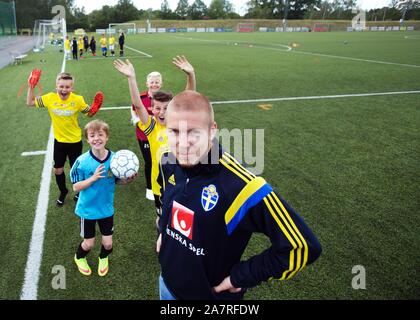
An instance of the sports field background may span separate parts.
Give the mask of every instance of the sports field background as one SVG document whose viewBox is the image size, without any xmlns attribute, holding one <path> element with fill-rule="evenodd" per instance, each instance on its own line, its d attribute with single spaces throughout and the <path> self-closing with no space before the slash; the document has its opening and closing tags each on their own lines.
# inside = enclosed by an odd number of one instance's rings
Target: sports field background
<svg viewBox="0 0 420 320">
<path fill-rule="evenodd" d="M 263 175 L 289 203 L 300 212 L 321 242 L 324 251 L 319 260 L 289 281 L 266 283 L 248 291 L 247 299 L 420 299 L 419 133 L 420 121 L 420 92 L 395 95 L 221 104 L 214 104 L 215 115 L 219 128 L 265 129 L 265 166 Z M 145 76 L 156 69 L 164 75 L 164 88 L 177 93 L 185 87 L 185 75 L 170 63 L 173 56 L 184 53 L 196 69 L 198 91 L 208 96 L 211 101 L 233 101 L 237 100 L 420 91 L 420 34 L 416 32 L 388 32 L 384 33 L 342 33 L 162 34 L 127 36 L 127 45 L 137 51 L 126 49 L 126 54 L 134 64 L 140 89 L 144 89 Z M 143 173 L 131 186 L 117 186 L 114 247 L 110 260 L 110 273 L 103 279 L 96 274 L 99 241 L 87 258 L 94 272 L 90 277 L 83 277 L 74 266 L 73 257 L 80 240 L 71 192 L 64 207 L 56 208 L 57 188 L 52 174 L 38 293 L 38 299 L 157 299 L 159 266 L 155 250 L 154 203 L 146 199 Z M 56 74 L 61 70 L 63 55 L 51 47 L 42 53 L 30 54 L 22 65 L 0 69 L 1 160 L 0 171 L 0 266 L 0 299 L 20 299 L 45 155 L 22 157 L 21 152 L 46 150 L 50 125 L 48 112 L 25 107 L 26 86 L 20 99 L 15 96 L 33 68 L 42 68 L 42 93 L 53 91 Z M 99 57 L 67 62 L 65 69 L 76 77 L 75 92 L 84 96 L 89 103 L 98 89 L 105 93 L 104 108 L 130 105 L 127 80 L 112 67 L 113 58 L 103 58 Z M 104 110 L 96 115 L 110 124 L 111 135 L 108 146 L 113 150 L 131 149 L 141 157 L 128 109 Z M 366 290 L 352 289 L 352 267 L 362 264 L 366 271 Z M 54 265 L 64 266 L 66 273 L 66 290 L 54 290 L 51 285 Z M 264 236 L 256 235 L 251 241 L 245 256 L 260 252 L 269 244 Z M 272 104 L 265 111 L 258 104 Z M 80 122 L 83 126 L 89 120 L 81 116 Z M 293 43 L 297 44 L 292 51 L 286 47 Z"/>
</svg>

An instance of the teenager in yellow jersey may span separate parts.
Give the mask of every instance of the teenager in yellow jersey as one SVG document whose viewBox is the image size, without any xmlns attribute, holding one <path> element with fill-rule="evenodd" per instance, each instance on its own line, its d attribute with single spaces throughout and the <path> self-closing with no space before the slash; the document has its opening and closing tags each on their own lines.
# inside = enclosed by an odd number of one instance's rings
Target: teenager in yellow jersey
<svg viewBox="0 0 420 320">
<path fill-rule="evenodd" d="M 71 53 L 71 44 L 69 39 L 67 35 L 66 38 L 64 42 L 65 55 L 67 60 L 71 60 L 70 51 Z"/>
<path fill-rule="evenodd" d="M 62 206 L 68 191 L 66 184 L 66 179 L 64 171 L 64 166 L 68 156 L 71 168 L 75 161 L 82 153 L 82 134 L 78 122 L 78 116 L 79 112 L 89 115 L 90 107 L 85 101 L 83 97 L 73 93 L 74 78 L 68 73 L 59 73 L 56 79 L 56 92 L 52 92 L 35 98 L 34 89 L 30 85 L 27 94 L 27 105 L 33 107 L 42 108 L 46 108 L 50 115 L 52 123 L 54 135 L 54 171 L 56 180 L 60 193 L 56 203 L 58 206 Z M 79 194 L 75 194 L 74 200 L 77 201 Z"/>
<path fill-rule="evenodd" d="M 84 48 L 84 44 L 83 39 L 80 35 L 77 42 L 77 43 L 79 51 L 79 54 L 80 58 L 83 58 Z"/>
<path fill-rule="evenodd" d="M 107 37 L 106 39 L 105 34 L 103 34 L 100 40 L 100 42 L 102 54 L 105 57 L 107 57 Z"/>
<path fill-rule="evenodd" d="M 168 151 L 165 118 L 167 106 L 172 98 L 171 92 L 159 92 L 153 93 L 152 108 L 153 116 L 149 115 L 141 100 L 137 86 L 135 70 L 132 64 L 127 59 L 125 63 L 118 59 L 114 62 L 114 66 L 117 70 L 128 78 L 130 92 L 132 103 L 139 118 L 138 126 L 148 137 L 152 161 L 152 171 L 151 175 L 152 189 L 155 199 L 155 204 L 159 216 L 160 213 L 160 187 L 157 180 L 159 169 L 159 162 L 163 154 Z M 184 56 L 177 56 L 171 62 L 187 74 L 187 90 L 196 90 L 196 85 L 195 73 L 193 67 Z"/>
<path fill-rule="evenodd" d="M 115 57 L 115 39 L 113 35 L 111 35 L 108 40 L 109 44 L 109 49 L 111 53 L 111 56 Z"/>
</svg>

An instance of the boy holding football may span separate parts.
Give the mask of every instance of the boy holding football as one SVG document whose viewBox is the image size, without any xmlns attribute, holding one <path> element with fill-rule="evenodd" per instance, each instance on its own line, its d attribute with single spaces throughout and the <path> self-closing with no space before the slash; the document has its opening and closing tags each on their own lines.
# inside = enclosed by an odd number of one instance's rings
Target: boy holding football
<svg viewBox="0 0 420 320">
<path fill-rule="evenodd" d="M 102 105 L 103 97 L 102 91 L 97 93 L 91 107 L 87 104 L 82 96 L 73 93 L 74 79 L 72 75 L 68 73 L 59 73 L 56 79 L 56 92 L 51 92 L 41 96 L 35 96 L 34 89 L 40 78 L 42 71 L 38 69 L 34 69 L 31 74 L 28 80 L 27 105 L 31 107 L 44 108 L 48 110 L 51 118 L 54 135 L 54 170 L 56 182 L 60 192 L 60 194 L 56 202 L 57 206 L 62 206 L 68 192 L 64 170 L 64 166 L 67 158 L 69 158 L 70 168 L 76 159 L 82 152 L 82 144 L 81 129 L 78 123 L 78 114 L 83 113 L 90 117 L 94 115 Z M 77 201 L 79 195 L 75 194 L 74 200 Z"/>
<path fill-rule="evenodd" d="M 97 223 L 102 236 L 102 243 L 98 266 L 98 272 L 99 276 L 104 276 L 108 273 L 109 267 L 108 255 L 112 252 L 113 247 L 112 238 L 114 227 L 114 196 L 116 183 L 125 184 L 134 180 L 137 174 L 126 180 L 117 179 L 112 173 L 110 169 L 111 158 L 114 153 L 105 147 L 109 137 L 109 128 L 108 124 L 100 120 L 94 120 L 85 125 L 84 134 L 87 141 L 90 146 L 90 150 L 77 158 L 70 172 L 74 192 L 80 192 L 80 196 L 76 206 L 75 213 L 80 219 L 80 234 L 83 240 L 80 244 L 74 257 L 74 260 L 79 270 L 82 274 L 87 276 L 91 274 L 91 269 L 86 259 L 89 252 L 93 247 L 95 242 L 95 229 Z"/>
</svg>

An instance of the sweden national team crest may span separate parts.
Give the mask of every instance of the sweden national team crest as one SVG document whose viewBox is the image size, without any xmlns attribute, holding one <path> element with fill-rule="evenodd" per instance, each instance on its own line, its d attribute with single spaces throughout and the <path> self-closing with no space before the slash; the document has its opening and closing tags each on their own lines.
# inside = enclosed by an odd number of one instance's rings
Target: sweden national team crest
<svg viewBox="0 0 420 320">
<path fill-rule="evenodd" d="M 216 187 L 212 184 L 208 186 L 203 188 L 201 198 L 201 203 L 203 208 L 206 212 L 212 210 L 216 205 L 218 201 L 219 197 Z"/>
</svg>

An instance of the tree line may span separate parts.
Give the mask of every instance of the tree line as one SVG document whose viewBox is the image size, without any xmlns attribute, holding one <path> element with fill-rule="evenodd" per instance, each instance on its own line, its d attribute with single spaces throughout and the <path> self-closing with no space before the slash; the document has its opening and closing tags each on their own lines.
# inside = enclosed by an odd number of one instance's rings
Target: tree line
<svg viewBox="0 0 420 320">
<path fill-rule="evenodd" d="M 113 6 L 106 5 L 99 9 L 86 14 L 84 7 L 80 8 L 74 5 L 74 0 L 15 0 L 16 10 L 16 16 L 18 28 L 33 28 L 36 19 L 51 19 L 55 16 L 50 9 L 55 5 L 62 5 L 66 10 L 67 29 L 72 30 L 78 28 L 83 28 L 89 30 L 108 27 L 109 23 L 120 23 L 129 21 L 150 19 L 175 20 L 231 19 L 283 19 L 287 16 L 287 19 L 350 20 L 355 16 L 353 9 L 357 7 L 357 0 L 335 0 L 331 1 L 321 0 L 248 0 L 246 13 L 242 16 L 235 12 L 233 4 L 228 0 L 212 0 L 208 7 L 202 0 L 179 0 L 175 10 L 171 10 L 167 0 L 162 0 L 159 10 L 147 10 L 137 9 L 131 0 L 119 0 L 117 4 Z M 405 20 L 420 20 L 420 0 L 407 0 L 402 6 L 399 0 L 390 0 L 389 6 L 370 10 L 366 14 L 367 20 L 376 21 L 400 20 L 403 16 Z"/>
</svg>

